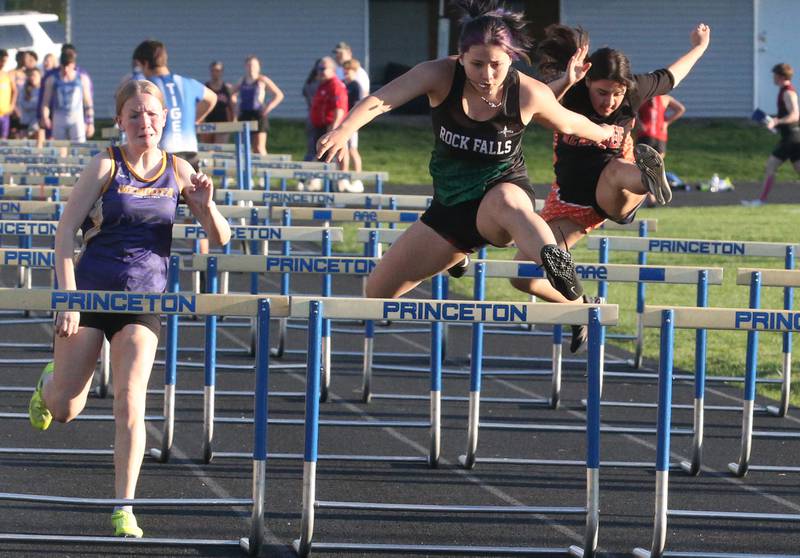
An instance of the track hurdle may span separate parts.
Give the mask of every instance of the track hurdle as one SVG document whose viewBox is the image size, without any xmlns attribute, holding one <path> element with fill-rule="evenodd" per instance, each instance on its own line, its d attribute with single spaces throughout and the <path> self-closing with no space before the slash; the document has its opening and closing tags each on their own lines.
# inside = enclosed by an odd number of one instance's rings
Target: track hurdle
<svg viewBox="0 0 800 558">
<path fill-rule="evenodd" d="M 160 538 L 131 540 L 117 537 L 71 536 L 8 533 L 0 535 L 1 541 L 25 541 L 38 543 L 77 543 L 81 542 L 180 546 L 185 545 L 234 545 L 242 548 L 252 555 L 258 555 L 263 543 L 264 523 L 264 496 L 266 484 L 267 410 L 269 353 L 268 348 L 269 322 L 271 313 L 280 316 L 289 312 L 289 300 L 281 297 L 262 298 L 251 296 L 231 296 L 197 295 L 190 293 L 147 293 L 80 291 L 26 291 L 24 298 L 17 289 L 0 289 L 0 307 L 29 310 L 60 311 L 70 310 L 131 313 L 148 312 L 176 315 L 240 315 L 257 317 L 259 330 L 259 343 L 257 352 L 254 412 L 255 417 L 252 478 L 253 497 L 244 499 L 172 499 L 168 498 L 123 500 L 74 498 L 28 494 L 0 493 L 0 500 L 45 503 L 52 505 L 106 506 L 129 505 L 140 507 L 211 506 L 251 506 L 251 522 L 249 536 L 237 540 L 173 539 Z M 174 406 L 174 392 L 170 399 L 168 392 L 165 396 L 165 408 L 171 399 Z"/>
<path fill-rule="evenodd" d="M 306 557 L 313 548 L 321 550 L 370 550 L 424 553 L 465 553 L 487 555 L 515 553 L 548 554 L 567 554 L 577 556 L 593 556 L 597 547 L 599 524 L 599 353 L 601 324 L 611 318 L 600 316 L 603 308 L 614 314 L 615 307 L 566 309 L 562 307 L 512 303 L 478 303 L 471 301 L 455 301 L 360 299 L 357 305 L 346 299 L 321 299 L 292 297 L 292 315 L 309 317 L 309 353 L 307 380 L 303 496 L 301 536 L 293 545 L 300 556 Z M 361 320 L 461 321 L 475 324 L 484 322 L 511 321 L 519 323 L 588 323 L 590 328 L 591 363 L 589 367 L 589 388 L 590 410 L 587 414 L 586 507 L 484 506 L 455 506 L 354 502 L 329 502 L 316 500 L 316 475 L 319 415 L 319 385 L 320 347 L 323 318 L 343 318 Z M 316 509 L 343 509 L 419 512 L 493 513 L 582 515 L 586 517 L 585 546 L 562 549 L 399 545 L 379 545 L 367 543 L 336 543 L 312 542 Z M 432 415 L 430 465 L 438 464 L 439 420 L 441 401 L 441 363 L 435 350 L 431 356 L 432 382 L 430 395 Z"/>
<path fill-rule="evenodd" d="M 659 253 L 707 256 L 734 257 L 758 257 L 783 258 L 785 269 L 794 269 L 795 255 L 798 249 L 798 244 L 743 241 L 729 241 L 696 239 L 615 237 L 611 236 L 599 237 L 591 236 L 587 238 L 588 248 L 600 250 L 600 261 L 608 261 L 608 250 L 639 252 L 641 254 Z M 644 299 L 637 294 L 637 355 L 642 354 L 644 343 L 644 330 L 641 321 L 641 313 L 645 303 Z M 785 309 L 791 309 L 792 301 L 792 293 L 790 289 L 785 291 Z M 784 343 L 790 353 L 791 341 L 791 334 L 784 335 Z M 741 381 L 734 378 L 716 378 L 712 381 Z"/>
<path fill-rule="evenodd" d="M 678 266 L 652 266 L 625 264 L 576 263 L 576 271 L 582 280 L 633 282 L 640 284 L 653 283 L 698 284 L 698 297 L 702 296 L 701 291 L 709 285 L 722 284 L 722 268 L 713 268 Z M 500 277 L 545 278 L 544 271 L 533 262 L 507 262 L 484 260 L 477 260 L 491 265 L 486 271 L 486 277 Z M 357 229 L 357 241 L 374 245 L 381 243 L 393 243 L 403 231 L 383 229 Z M 562 359 L 561 363 L 568 364 L 582 365 L 583 361 L 575 359 Z M 501 362 L 509 360 L 499 356 L 485 356 L 484 359 L 496 360 Z M 530 335 L 529 331 L 514 332 L 519 335 Z M 642 298 L 637 305 L 643 308 L 645 300 Z M 604 376 L 615 376 L 614 372 L 604 372 Z M 638 291 L 641 297 L 646 296 L 643 288 Z M 560 340 L 554 338 L 554 345 L 560 346 Z M 640 240 L 634 237 L 618 237 L 633 240 Z M 474 271 L 468 269 L 467 275 L 473 275 Z M 520 362 L 519 357 L 513 357 L 513 361 Z M 376 252 L 373 247 L 368 253 Z M 542 359 L 533 359 L 535 363 Z M 631 377 L 627 372 L 624 377 Z M 556 330 L 555 337 L 560 334 Z"/>
<path fill-rule="evenodd" d="M 756 363 L 754 357 L 754 337 L 759 332 L 775 332 L 800 331 L 800 313 L 788 311 L 776 311 L 744 309 L 647 306 L 643 314 L 644 327 L 659 327 L 661 332 L 659 377 L 658 436 L 654 526 L 652 543 L 649 551 L 643 548 L 634 548 L 634 555 L 640 558 L 658 558 L 662 556 L 711 557 L 737 557 L 745 555 L 739 554 L 691 552 L 685 553 L 665 552 L 668 517 L 677 517 L 734 520 L 749 520 L 769 522 L 800 522 L 800 514 L 783 514 L 736 512 L 708 510 L 672 510 L 668 508 L 670 437 L 674 342 L 674 328 L 729 330 L 748 331 L 747 377 L 742 414 L 742 446 L 739 462 L 730 466 L 740 472 L 746 472 L 749 459 L 755 387 Z M 746 554 L 755 558 L 757 554 Z"/>
<path fill-rule="evenodd" d="M 762 287 L 784 287 L 784 310 L 792 310 L 793 288 L 800 286 L 800 271 L 790 270 L 793 266 L 787 255 L 786 270 L 743 268 L 737 269 L 737 285 L 749 285 L 751 290 L 758 290 Z M 766 410 L 773 415 L 782 417 L 786 415 L 788 411 L 791 383 L 791 359 L 792 337 L 790 332 L 782 334 L 783 342 L 781 376 L 782 380 L 781 387 L 781 398 L 778 406 L 767 406 Z M 755 295 L 760 300 L 760 295 L 751 294 L 751 300 Z"/>
<path fill-rule="evenodd" d="M 427 208 L 433 198 L 429 196 L 377 194 L 369 193 L 360 194 L 350 193 L 280 191 L 276 190 L 246 190 L 215 188 L 214 194 L 216 203 L 224 203 L 228 198 L 232 202 L 249 202 L 274 206 L 314 206 L 337 207 L 358 207 L 366 210 L 386 208 L 418 210 Z M 29 197 L 30 200 L 43 201 L 50 199 L 68 200 L 73 188 L 65 186 L 39 184 L 38 189 L 28 186 L 12 185 L 0 186 L 0 198 L 9 203 L 15 200 L 23 200 Z M 9 213 L 15 213 L 12 209 Z"/>
<path fill-rule="evenodd" d="M 189 265 L 184 264 L 183 268 L 191 270 L 207 270 L 208 276 L 214 275 L 218 272 L 247 273 L 312 273 L 310 274 L 365 276 L 371 273 L 377 263 L 377 258 L 352 257 L 272 255 L 195 255 Z M 322 347 L 323 354 L 321 367 L 322 385 L 322 401 L 326 401 L 331 379 L 331 331 L 328 329 L 323 332 Z M 285 320 L 281 320 L 278 333 L 286 334 Z M 283 347 L 279 345 L 280 353 L 284 353 Z M 331 229 L 319 229 L 325 231 Z"/>
</svg>

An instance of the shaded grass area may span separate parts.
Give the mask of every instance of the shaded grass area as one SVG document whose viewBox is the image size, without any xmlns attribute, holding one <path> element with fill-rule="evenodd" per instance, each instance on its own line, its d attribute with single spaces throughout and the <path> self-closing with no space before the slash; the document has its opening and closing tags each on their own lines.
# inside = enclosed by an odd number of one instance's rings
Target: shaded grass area
<svg viewBox="0 0 800 558">
<path fill-rule="evenodd" d="M 642 210 L 639 216 L 658 219 L 658 237 L 764 241 L 775 242 L 797 241 L 797 223 L 800 218 L 800 207 L 789 205 L 773 205 L 754 211 L 750 208 L 734 207 L 663 208 Z M 716 307 L 747 307 L 749 302 L 749 287 L 736 285 L 736 269 L 744 267 L 783 268 L 783 260 L 778 258 L 730 257 L 703 255 L 650 254 L 647 262 L 652 265 L 665 265 L 707 267 L 722 267 L 724 271 L 723 285 L 709 286 L 709 305 Z M 745 368 L 746 333 L 733 331 L 709 331 L 708 336 L 707 368 L 710 375 L 743 376 Z M 620 323 L 612 332 L 636 334 L 636 283 L 612 283 L 609 287 L 609 302 L 620 305 Z M 653 305 L 696 306 L 696 288 L 692 285 L 647 285 L 647 303 Z M 759 371 L 762 377 L 778 377 L 782 360 L 781 334 L 761 333 L 759 349 Z M 677 330 L 675 338 L 675 365 L 685 370 L 694 370 L 694 330 Z M 488 279 L 486 298 L 492 300 L 528 300 L 524 294 L 512 288 L 506 280 Z M 764 288 L 762 292 L 762 308 L 782 309 L 783 304 L 783 290 L 779 288 Z M 473 282 L 469 277 L 450 281 L 453 298 L 472 298 Z M 645 358 L 657 360 L 659 338 L 658 329 L 647 329 L 645 341 Z M 572 252 L 576 262 L 597 262 L 597 251 L 586 249 L 586 242 L 580 242 Z M 611 252 L 611 263 L 636 264 L 636 253 Z M 347 243 L 340 249 L 353 252 L 361 251 L 355 240 L 355 225 L 346 227 Z M 489 249 L 489 259 L 512 259 L 514 249 Z M 759 385 L 759 394 L 778 399 L 780 393 L 778 385 Z M 632 353 L 634 349 L 634 342 L 614 340 L 615 344 Z M 792 395 L 792 405 L 800 406 L 800 390 L 794 388 Z M 588 293 L 596 292 L 596 282 L 587 281 L 584 286 Z"/>
<path fill-rule="evenodd" d="M 762 179 L 764 165 L 778 138 L 748 121 L 726 120 L 682 120 L 671 126 L 668 159 L 669 169 L 688 182 L 694 183 L 709 179 L 713 173 L 730 177 L 733 181 L 754 182 Z M 428 165 L 433 142 L 433 134 L 429 119 L 422 118 L 410 120 L 385 117 L 370 124 L 360 131 L 360 147 L 365 169 L 388 171 L 392 184 L 431 184 Z M 524 142 L 525 157 L 531 179 L 535 183 L 550 183 L 552 179 L 552 133 L 539 126 L 535 125 L 528 128 Z M 302 159 L 305 149 L 305 135 L 302 121 L 274 120 L 271 124 L 269 148 L 272 152 L 291 153 L 295 159 Z M 777 182 L 797 180 L 795 171 L 787 163 L 778 173 Z"/>
</svg>

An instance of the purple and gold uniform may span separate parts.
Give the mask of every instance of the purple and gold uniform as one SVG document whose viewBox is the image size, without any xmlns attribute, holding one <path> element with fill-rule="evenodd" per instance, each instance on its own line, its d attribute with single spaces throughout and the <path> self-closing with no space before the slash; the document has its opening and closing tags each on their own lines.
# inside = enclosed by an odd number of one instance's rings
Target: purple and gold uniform
<svg viewBox="0 0 800 558">
<path fill-rule="evenodd" d="M 83 248 L 76 266 L 77 289 L 146 292 L 163 292 L 166 285 L 173 226 L 179 192 L 176 176 L 174 155 L 162 152 L 162 166 L 156 176 L 145 180 L 133 171 L 119 147 L 110 147 L 109 152 L 112 159 L 111 177 L 82 226 L 83 234 Z"/>
</svg>

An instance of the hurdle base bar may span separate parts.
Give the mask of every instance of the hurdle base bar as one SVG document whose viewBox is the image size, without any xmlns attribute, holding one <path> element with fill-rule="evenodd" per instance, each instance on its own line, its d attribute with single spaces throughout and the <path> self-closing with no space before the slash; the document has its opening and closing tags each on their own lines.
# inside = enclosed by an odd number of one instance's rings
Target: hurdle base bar
<svg viewBox="0 0 800 558">
<path fill-rule="evenodd" d="M 795 555 L 740 553 L 718 553 L 696 552 L 684 552 L 668 551 L 658 555 L 667 558 L 757 558 L 790 558 Z M 637 558 L 650 558 L 655 555 L 643 548 L 635 548 L 632 554 Z"/>
<path fill-rule="evenodd" d="M 400 456 L 366 455 L 326 454 L 321 454 L 316 458 L 321 461 L 376 462 L 401 463 L 421 463 L 428 464 L 428 456 Z M 252 459 L 252 452 L 222 452 L 214 451 L 214 459 Z M 303 454 L 297 453 L 267 453 L 268 460 L 301 460 L 304 458 Z"/>
<path fill-rule="evenodd" d="M 475 463 L 485 463 L 507 465 L 561 466 L 565 466 L 586 467 L 586 460 L 533 459 L 503 457 L 479 457 L 474 460 Z M 601 468 L 655 468 L 655 463 L 651 462 L 602 461 L 600 463 Z M 670 468 L 676 470 L 680 468 L 680 463 L 670 463 Z M 464 465 L 463 459 L 465 455 L 459 456 L 459 462 Z"/>
<path fill-rule="evenodd" d="M 527 405 L 539 407 L 551 408 L 551 400 L 547 399 L 518 398 L 486 397 L 481 396 L 481 402 L 488 403 L 508 404 Z M 376 399 L 410 401 L 428 401 L 431 397 L 424 395 L 409 395 L 401 394 L 384 393 L 380 394 L 371 394 L 371 398 Z M 442 396 L 440 400 L 451 402 L 469 402 L 471 398 L 464 396 Z"/>
<path fill-rule="evenodd" d="M 599 404 L 604 407 L 631 408 L 648 408 L 657 409 L 657 403 L 636 402 L 614 401 L 603 401 Z M 703 408 L 707 411 L 732 412 L 737 412 L 741 413 L 743 407 L 731 405 L 710 405 Z M 694 404 L 677 404 L 673 403 L 671 407 L 674 410 L 694 410 Z M 760 413 L 769 413 L 769 407 L 761 405 L 755 405 L 753 411 Z M 586 399 L 581 399 L 581 405 L 586 408 Z"/>
<path fill-rule="evenodd" d="M 533 556 L 579 556 L 571 551 L 574 546 L 567 549 L 559 548 L 527 547 L 500 547 L 478 546 L 430 545 L 414 545 L 367 543 L 338 543 L 321 541 L 311 544 L 313 550 L 333 552 L 356 551 L 364 553 L 371 552 L 381 554 L 392 553 L 401 553 L 429 555 L 433 554 L 452 555 L 499 556 L 512 556 L 516 555 Z M 295 540 L 292 545 L 295 551 L 299 554 L 300 540 Z"/>
<path fill-rule="evenodd" d="M 511 423 L 481 422 L 479 426 L 483 428 L 502 430 L 542 431 L 565 432 L 586 432 L 586 426 L 558 425 L 552 425 Z M 603 433 L 647 434 L 656 434 L 656 429 L 648 427 L 626 427 L 602 426 L 600 430 Z M 693 436 L 693 431 L 689 429 L 672 429 L 671 435 L 676 436 Z"/>
<path fill-rule="evenodd" d="M 191 539 L 169 538 L 133 538 L 102 536 L 48 535 L 50 534 L 22 534 L 0 533 L 0 542 L 18 542 L 36 544 L 62 544 L 81 543 L 129 545 L 176 546 L 240 546 L 240 540 Z"/>
<path fill-rule="evenodd" d="M 138 507 L 166 507 L 179 505 L 184 506 L 251 506 L 253 502 L 252 498 L 244 499 L 222 498 L 200 498 L 196 499 L 188 498 L 183 499 L 167 498 L 148 498 L 130 499 L 88 498 L 53 496 L 19 493 L 0 493 L 0 501 L 10 501 L 34 503 L 45 503 L 57 505 L 79 505 L 89 507 L 104 507 L 130 505 Z"/>
</svg>

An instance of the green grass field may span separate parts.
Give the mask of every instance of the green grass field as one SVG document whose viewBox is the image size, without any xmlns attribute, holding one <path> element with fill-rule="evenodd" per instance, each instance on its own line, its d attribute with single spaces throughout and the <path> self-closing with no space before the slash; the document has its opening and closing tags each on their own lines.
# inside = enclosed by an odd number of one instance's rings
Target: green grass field
<svg viewBox="0 0 800 558">
<path fill-rule="evenodd" d="M 687 181 L 702 181 L 721 169 L 735 181 L 760 181 L 764 161 L 773 147 L 774 136 L 748 123 L 723 121 L 697 122 L 678 122 L 671 131 L 669 167 Z M 785 241 L 797 239 L 797 223 L 800 218 L 800 207 L 789 205 L 772 205 L 756 210 L 735 206 L 642 209 L 639 216 L 659 219 L 657 236 L 733 240 Z M 430 184 L 427 166 L 432 140 L 429 126 L 377 122 L 360 132 L 365 168 L 387 170 L 393 184 Z M 730 258 L 665 255 L 649 256 L 651 264 L 724 267 L 724 285 L 709 287 L 710 305 L 721 307 L 747 307 L 748 288 L 734 284 L 738 267 L 782 267 L 782 261 L 757 258 Z M 713 331 L 708 336 L 708 371 L 716 375 L 743 375 L 746 339 L 745 333 Z M 526 159 L 534 183 L 549 183 L 552 175 L 550 134 L 536 127 L 530 129 L 525 141 Z M 620 324 L 616 330 L 622 333 L 635 333 L 635 284 L 619 284 L 610 286 L 609 301 L 620 304 Z M 303 131 L 296 123 L 278 122 L 273 127 L 269 148 L 275 152 L 291 152 L 296 158 L 302 156 Z M 647 303 L 669 305 L 695 305 L 696 295 L 694 286 L 648 285 Z M 781 360 L 781 340 L 779 335 L 761 334 L 758 369 L 774 376 L 779 373 Z M 692 370 L 694 361 L 694 331 L 679 331 L 676 336 L 676 366 Z M 498 300 L 524 300 L 523 296 L 505 281 L 494 279 L 487 286 L 487 298 Z M 782 289 L 765 289 L 761 300 L 764 308 L 782 308 Z M 658 331 L 649 329 L 646 336 L 645 357 L 658 358 Z M 451 287 L 460 297 L 472 297 L 471 279 L 451 280 Z M 588 250 L 582 242 L 574 250 L 575 261 L 596 262 L 598 253 Z M 636 263 L 635 254 L 611 254 L 614 263 Z M 514 251 L 495 249 L 489 252 L 492 259 L 511 259 Z M 797 180 L 793 170 L 785 168 L 778 177 L 779 181 Z M 356 251 L 353 226 L 347 236 L 352 240 L 341 250 Z M 779 392 L 776 388 L 760 386 L 760 393 L 773 397 Z M 792 403 L 800 406 L 800 390 L 794 389 Z M 633 342 L 616 342 L 625 349 L 633 352 Z M 586 285 L 588 292 L 595 292 L 596 286 L 591 282 Z"/>
<path fill-rule="evenodd" d="M 764 164 L 776 141 L 775 136 L 747 121 L 712 120 L 708 121 L 679 121 L 670 128 L 669 157 L 669 168 L 686 181 L 695 182 L 706 180 L 715 172 L 730 177 L 735 182 L 756 182 L 762 179 Z M 414 119 L 415 124 L 409 124 L 400 119 L 385 118 L 370 124 L 360 131 L 360 148 L 366 169 L 388 171 L 393 184 L 430 184 L 428 163 L 433 140 L 433 134 L 429 119 Z M 552 179 L 552 134 L 541 127 L 532 125 L 527 131 L 524 142 L 526 163 L 533 183 L 549 183 Z M 275 120 L 271 125 L 269 150 L 276 153 L 291 153 L 295 159 L 302 159 L 305 148 L 305 137 L 302 125 L 298 122 Z M 787 163 L 780 171 L 777 178 L 778 182 L 796 180 L 796 174 Z"/>
</svg>

